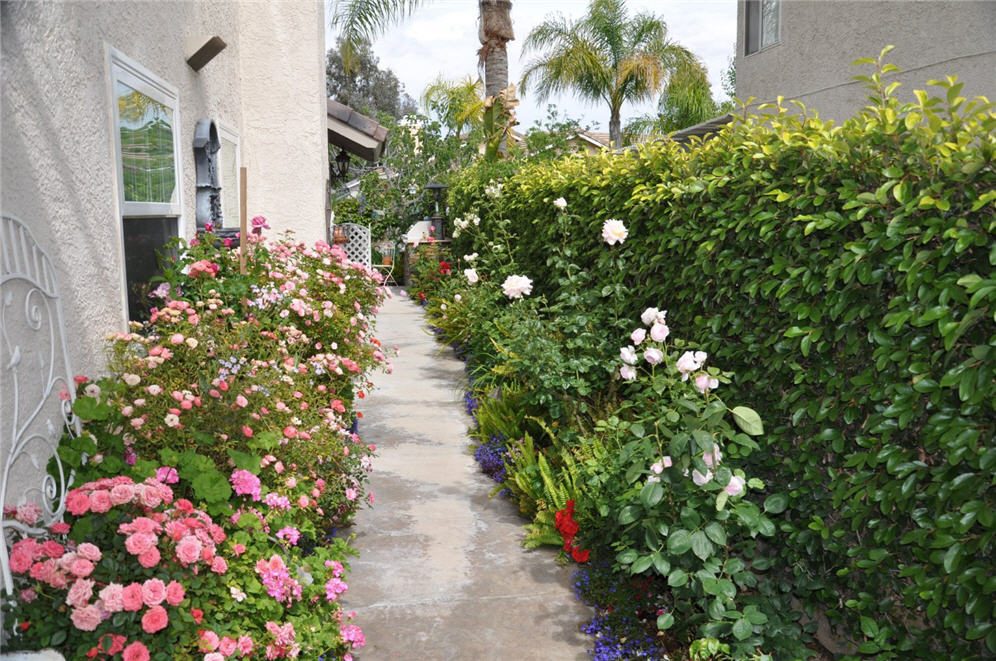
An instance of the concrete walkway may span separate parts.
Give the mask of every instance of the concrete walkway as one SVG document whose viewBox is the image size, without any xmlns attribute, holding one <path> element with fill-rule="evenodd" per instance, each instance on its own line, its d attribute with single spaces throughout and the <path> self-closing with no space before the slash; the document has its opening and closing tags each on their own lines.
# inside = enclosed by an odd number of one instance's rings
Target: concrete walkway
<svg viewBox="0 0 996 661">
<path fill-rule="evenodd" d="M 466 433 L 471 420 L 463 409 L 464 365 L 426 331 L 420 307 L 398 295 L 386 303 L 378 317 L 378 336 L 386 347 L 399 346 L 400 356 L 394 359 L 394 374 L 377 374 L 375 392 L 360 402 L 364 416 L 359 427 L 364 441 L 378 446 L 370 488 L 375 494 L 374 508 L 359 510 L 351 530 L 361 557 L 352 559 L 343 608 L 357 611 L 356 623 L 363 628 L 368 644 L 353 656 L 359 661 L 482 661 L 581 661 L 589 658 L 586 649 L 591 642 L 577 629 L 591 617 L 590 610 L 576 601 L 570 586 L 571 568 L 558 565 L 553 549 L 526 550 L 521 547 L 523 523 L 515 507 L 501 497 L 487 497 L 495 483 L 477 470 Z"/>
</svg>

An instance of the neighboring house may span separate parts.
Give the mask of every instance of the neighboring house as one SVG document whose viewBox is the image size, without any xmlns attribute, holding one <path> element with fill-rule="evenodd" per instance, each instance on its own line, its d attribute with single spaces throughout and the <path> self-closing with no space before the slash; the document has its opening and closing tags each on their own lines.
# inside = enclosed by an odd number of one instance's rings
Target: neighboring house
<svg viewBox="0 0 996 661">
<path fill-rule="evenodd" d="M 214 120 L 220 134 L 218 175 L 224 228 L 239 227 L 239 166 L 247 167 L 247 215 L 265 215 L 274 233 L 292 229 L 299 240 L 324 239 L 328 157 L 324 56 L 324 7 L 319 0 L 287 2 L 184 1 L 162 0 L 158 2 L 0 2 L 2 91 L 0 206 L 4 215 L 21 218 L 53 260 L 70 338 L 70 358 L 74 371 L 99 376 L 104 370 L 104 335 L 127 329 L 129 290 L 147 279 L 155 262 L 153 251 L 172 236 L 192 237 L 195 231 L 195 185 L 194 130 L 200 120 Z M 208 41 L 225 47 L 197 70 L 187 59 Z"/>
<path fill-rule="evenodd" d="M 580 131 L 568 138 L 567 142 L 572 151 L 579 151 L 583 150 L 589 154 L 596 154 L 610 147 L 609 132 Z"/>
<path fill-rule="evenodd" d="M 885 59 L 903 70 L 886 78 L 903 83 L 897 93 L 901 100 L 912 101 L 914 89 L 928 89 L 927 81 L 957 74 L 964 86 L 960 95 L 970 98 L 979 94 L 996 101 L 996 0 L 739 0 L 736 63 L 737 98 L 755 97 L 755 103 L 774 101 L 778 96 L 801 101 L 810 109 L 816 109 L 822 118 L 844 121 L 867 103 L 868 91 L 852 77 L 860 74 L 869 75 L 873 70 L 870 65 L 850 66 L 855 59 L 877 56 L 887 44 L 896 47 Z"/>
</svg>

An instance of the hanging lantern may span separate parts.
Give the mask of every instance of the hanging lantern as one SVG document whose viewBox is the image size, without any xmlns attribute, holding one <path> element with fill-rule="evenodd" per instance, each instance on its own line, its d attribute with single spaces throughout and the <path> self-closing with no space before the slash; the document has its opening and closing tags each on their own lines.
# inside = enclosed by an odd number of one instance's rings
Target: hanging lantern
<svg viewBox="0 0 996 661">
<path fill-rule="evenodd" d="M 344 230 L 341 226 L 335 226 L 333 232 L 333 240 L 335 244 L 343 244 L 348 242 L 348 239 Z"/>
</svg>

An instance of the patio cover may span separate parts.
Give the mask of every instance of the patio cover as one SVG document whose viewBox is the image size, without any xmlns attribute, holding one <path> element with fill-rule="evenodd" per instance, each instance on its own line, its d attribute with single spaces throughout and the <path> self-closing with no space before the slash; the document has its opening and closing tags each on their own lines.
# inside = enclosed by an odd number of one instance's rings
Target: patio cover
<svg viewBox="0 0 996 661">
<path fill-rule="evenodd" d="M 388 130 L 371 118 L 362 115 L 345 105 L 330 98 L 327 101 L 327 126 L 329 143 L 334 145 L 352 154 L 371 162 L 378 161 L 386 146 Z"/>
</svg>

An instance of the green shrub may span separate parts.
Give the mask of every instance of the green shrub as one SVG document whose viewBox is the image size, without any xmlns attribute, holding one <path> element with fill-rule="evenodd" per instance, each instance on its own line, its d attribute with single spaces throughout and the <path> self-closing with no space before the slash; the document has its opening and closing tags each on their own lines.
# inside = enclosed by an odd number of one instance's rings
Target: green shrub
<svg viewBox="0 0 996 661">
<path fill-rule="evenodd" d="M 871 106 L 840 126 L 779 107 L 763 118 L 747 116 L 687 152 L 672 143 L 644 146 L 635 152 L 528 165 L 504 179 L 500 201 L 483 193 L 492 179 L 469 169 L 451 188 L 450 204 L 458 215 L 472 210 L 482 216 L 481 232 L 456 238 L 453 254 L 488 251 L 493 220 L 508 219 L 513 262 L 534 281 L 533 295 L 556 304 L 578 294 L 570 270 L 579 266 L 586 280 L 571 314 L 597 312 L 595 322 L 636 316 L 648 304 L 668 308 L 671 326 L 684 337 L 695 337 L 720 365 L 737 375 L 724 396 L 759 410 L 770 428 L 761 448 L 744 459 L 743 470 L 769 484 L 766 500 L 777 534 L 756 550 L 755 566 L 772 566 L 756 591 L 772 599 L 790 598 L 808 613 L 828 616 L 842 649 L 849 653 L 923 658 L 945 653 L 962 659 L 996 653 L 996 579 L 993 574 L 996 492 L 992 477 L 996 459 L 996 335 L 992 329 L 996 307 L 996 217 L 996 115 L 986 99 L 965 100 L 955 80 L 936 82 L 942 99 L 917 91 L 917 102 L 901 105 L 881 79 L 882 70 L 866 79 L 873 91 Z M 626 270 L 605 267 L 599 229 L 607 218 L 620 218 L 627 224 Z M 563 196 L 573 217 L 566 233 L 551 202 Z M 556 245 L 566 260 L 550 259 Z"/>
</svg>

